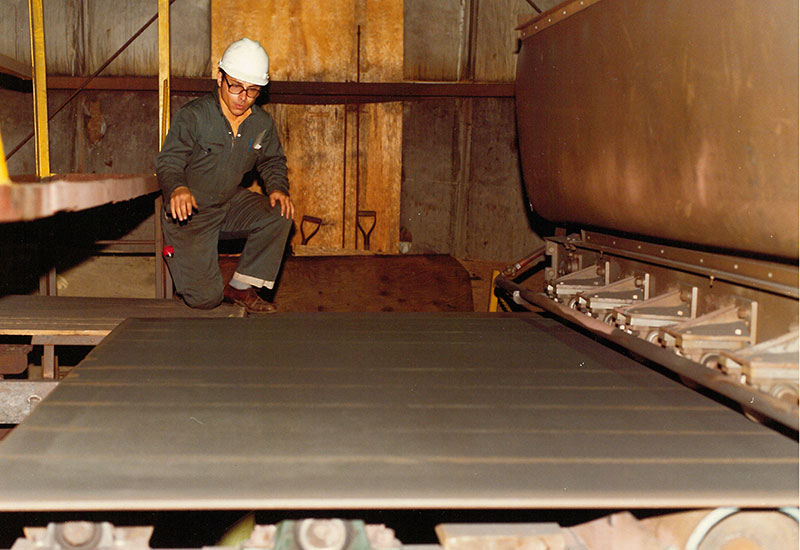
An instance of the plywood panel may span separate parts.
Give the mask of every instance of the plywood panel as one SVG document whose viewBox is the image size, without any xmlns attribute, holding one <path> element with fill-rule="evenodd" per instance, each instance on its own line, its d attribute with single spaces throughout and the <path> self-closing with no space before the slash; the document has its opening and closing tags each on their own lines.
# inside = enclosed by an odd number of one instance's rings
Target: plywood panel
<svg viewBox="0 0 800 550">
<path fill-rule="evenodd" d="M 449 101 L 427 100 L 406 103 L 404 107 L 403 148 L 403 174 L 400 230 L 406 234 L 403 240 L 411 242 L 411 251 L 418 253 L 452 253 L 452 220 L 455 189 L 455 177 L 454 172 L 457 161 L 455 134 L 457 112 L 455 103 Z"/>
<path fill-rule="evenodd" d="M 370 237 L 370 251 L 397 253 L 397 245 L 399 238 L 399 224 L 402 152 L 402 103 L 395 103 L 356 105 L 348 107 L 347 129 L 347 162 L 344 213 L 344 248 L 364 249 L 363 235 L 357 228 L 357 211 L 376 211 L 375 226 Z M 368 232 L 372 225 L 371 220 L 362 219 L 363 230 Z"/>
<path fill-rule="evenodd" d="M 360 81 L 383 82 L 401 81 L 403 76 L 404 10 L 404 1 L 392 0 L 359 0 L 363 7 L 358 10 L 361 15 L 357 23 L 361 26 L 361 42 Z"/>
<path fill-rule="evenodd" d="M 353 0 L 347 0 L 340 2 L 280 0 L 265 2 L 258 0 L 211 0 L 211 60 L 214 68 L 228 44 L 244 36 L 257 40 L 264 46 L 270 56 L 270 78 L 278 80 L 342 80 L 355 74 L 354 35 L 355 30 Z"/>
<path fill-rule="evenodd" d="M 146 22 L 157 12 L 157 3 L 153 0 L 131 0 L 116 3 L 109 10 L 109 3 L 85 0 L 44 2 L 44 15 L 47 69 L 49 75 L 82 75 L 91 74 L 127 41 Z M 201 76 L 208 74 L 209 32 L 209 0 L 180 0 L 171 6 L 171 51 L 173 76 Z M 3 0 L 0 22 L 0 53 L 27 65 L 30 61 L 28 14 L 28 0 Z M 158 51 L 156 25 L 155 22 L 139 37 L 104 71 L 103 75 L 156 75 L 158 71 L 157 60 Z"/>
<path fill-rule="evenodd" d="M 518 0 L 492 0 L 479 3 L 478 14 L 475 61 L 475 80 L 480 81 L 513 81 L 515 77 L 516 63 L 516 54 L 518 34 L 515 29 L 519 15 L 536 13 L 526 2 Z M 545 2 L 538 1 L 537 5 L 542 9 Z"/>
<path fill-rule="evenodd" d="M 462 53 L 464 26 L 464 2 L 460 0 L 405 0 L 404 77 L 407 80 L 454 81 L 459 79 L 459 66 Z"/>
<path fill-rule="evenodd" d="M 377 223 L 370 240 L 371 250 L 396 252 L 398 240 L 402 133 L 402 106 L 398 102 L 383 105 L 297 106 L 267 106 L 276 117 L 287 158 L 292 194 L 298 207 L 297 218 L 298 229 L 304 214 L 324 219 L 323 224 L 311 245 L 364 248 L 356 236 L 356 210 L 376 210 Z M 402 79 L 403 3 L 389 0 L 354 0 L 332 3 L 317 1 L 298 3 L 287 0 L 267 3 L 254 1 L 212 0 L 212 59 L 215 63 L 230 42 L 244 36 L 259 40 L 268 52 L 271 60 L 270 76 L 274 79 L 343 81 L 347 80 L 388 81 Z M 292 241 L 299 245 L 302 236 L 299 230 Z"/>
<path fill-rule="evenodd" d="M 402 102 L 371 104 L 363 106 L 363 113 L 360 125 L 362 135 L 360 146 L 360 174 L 358 204 L 359 210 L 369 210 L 376 211 L 376 223 L 370 239 L 370 250 L 385 252 L 397 252 L 399 228 L 402 130 Z M 364 244 L 360 233 L 357 240 L 358 248 L 363 248 Z M 364 230 L 368 231 L 371 223 L 365 220 Z"/>
<path fill-rule="evenodd" d="M 323 219 L 320 229 L 309 244 L 326 247 L 363 248 L 363 240 L 356 236 L 356 209 L 376 211 L 376 225 L 370 238 L 371 251 L 396 252 L 399 228 L 402 113 L 402 103 L 362 105 L 358 115 L 356 106 L 329 106 L 269 105 L 265 107 L 275 118 L 287 158 L 291 193 L 297 208 L 295 220 L 297 229 L 291 244 L 301 244 L 301 226 L 303 214 Z M 313 229 L 313 225 L 306 224 L 306 235 Z M 347 130 L 344 119 L 345 108 L 348 112 Z M 360 162 L 358 173 L 355 162 Z M 357 129 L 362 136 L 356 138 Z M 345 151 L 345 130 L 347 146 Z"/>
<path fill-rule="evenodd" d="M 394 0 L 347 0 L 338 2 L 281 0 L 266 2 L 258 0 L 212 0 L 211 7 L 212 34 L 211 60 L 214 67 L 228 44 L 244 35 L 261 42 L 269 54 L 271 63 L 270 77 L 277 80 L 314 81 L 342 81 L 358 79 L 358 27 L 361 26 L 361 78 L 366 81 L 388 81 L 402 79 L 403 49 L 403 4 Z"/>
<path fill-rule="evenodd" d="M 267 109 L 275 118 L 287 158 L 288 174 L 290 182 L 290 191 L 296 206 L 296 221 L 297 231 L 292 240 L 293 244 L 301 244 L 300 226 L 303 214 L 323 219 L 319 232 L 308 243 L 318 246 L 331 246 L 340 247 L 342 243 L 343 159 L 344 106 L 267 105 Z M 307 235 L 313 227 L 307 224 Z"/>
<path fill-rule="evenodd" d="M 460 253 L 472 259 L 515 261 L 525 256 L 544 243 L 534 232 L 528 220 L 528 210 L 518 162 L 519 157 L 514 124 L 514 100 L 486 99 L 473 102 L 472 141 L 466 211 L 466 231 L 464 235 L 464 249 Z"/>
</svg>

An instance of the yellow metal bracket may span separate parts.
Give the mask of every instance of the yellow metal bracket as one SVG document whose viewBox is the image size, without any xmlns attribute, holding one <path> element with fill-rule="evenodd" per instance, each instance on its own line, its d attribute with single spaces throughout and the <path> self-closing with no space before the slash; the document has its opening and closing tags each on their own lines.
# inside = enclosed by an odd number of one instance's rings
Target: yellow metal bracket
<svg viewBox="0 0 800 550">
<path fill-rule="evenodd" d="M 498 299 L 495 293 L 496 283 L 496 279 L 500 274 L 500 270 L 493 270 L 490 288 L 490 292 L 488 310 L 490 312 L 498 312 Z"/>
<path fill-rule="evenodd" d="M 169 0 L 158 0 L 158 31 L 159 65 L 159 146 L 160 148 L 168 131 L 170 118 L 170 25 L 169 10 L 170 4 Z"/>
<path fill-rule="evenodd" d="M 159 150 L 162 145 L 169 129 L 170 117 L 170 20 L 169 16 L 170 0 L 158 0 L 158 31 L 159 65 Z M 155 268 L 156 298 L 169 298 L 172 293 L 173 284 L 162 254 L 164 243 L 162 228 L 162 221 L 163 199 L 160 193 L 155 200 L 154 232 L 155 250 Z"/>
<path fill-rule="evenodd" d="M 5 159 L 5 154 L 3 146 L 2 137 L 0 133 L 0 185 L 7 185 L 11 184 L 9 176 Z"/>
<path fill-rule="evenodd" d="M 31 56 L 33 67 L 33 87 L 36 157 L 36 171 L 39 178 L 50 176 L 49 141 L 47 106 L 46 75 L 45 46 L 43 11 L 43 0 L 29 0 L 29 15 L 31 46 Z"/>
</svg>

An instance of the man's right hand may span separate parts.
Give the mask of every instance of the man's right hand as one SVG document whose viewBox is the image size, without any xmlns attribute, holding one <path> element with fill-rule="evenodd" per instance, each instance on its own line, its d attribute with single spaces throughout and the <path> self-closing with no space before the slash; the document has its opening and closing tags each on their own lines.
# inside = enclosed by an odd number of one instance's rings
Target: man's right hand
<svg viewBox="0 0 800 550">
<path fill-rule="evenodd" d="M 187 186 L 181 186 L 174 190 L 170 198 L 170 211 L 173 218 L 181 221 L 185 221 L 191 216 L 193 209 L 199 210 L 196 200 L 190 190 Z"/>
</svg>

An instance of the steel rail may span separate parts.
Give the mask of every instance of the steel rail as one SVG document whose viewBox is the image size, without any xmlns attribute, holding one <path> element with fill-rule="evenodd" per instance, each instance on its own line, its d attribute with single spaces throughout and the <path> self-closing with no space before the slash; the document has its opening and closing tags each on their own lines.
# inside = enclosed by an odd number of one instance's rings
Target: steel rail
<svg viewBox="0 0 800 550">
<path fill-rule="evenodd" d="M 496 286 L 510 293 L 516 303 L 522 305 L 530 304 L 544 309 L 640 356 L 664 367 L 685 379 L 689 380 L 713 391 L 741 405 L 744 411 L 756 413 L 773 420 L 797 432 L 799 426 L 797 409 L 786 403 L 767 394 L 750 389 L 722 374 L 715 372 L 692 361 L 600 321 L 555 302 L 544 294 L 531 291 L 502 276 L 498 276 L 495 282 Z"/>
</svg>

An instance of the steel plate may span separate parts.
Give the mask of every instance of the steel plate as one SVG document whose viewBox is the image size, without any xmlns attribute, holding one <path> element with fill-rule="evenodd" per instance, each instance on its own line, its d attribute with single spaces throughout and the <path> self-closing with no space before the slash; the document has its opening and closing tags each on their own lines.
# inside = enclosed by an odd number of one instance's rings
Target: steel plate
<svg viewBox="0 0 800 550">
<path fill-rule="evenodd" d="M 285 314 L 253 319 L 129 319 L 112 332 L 26 420 L 0 444 L 0 510 L 322 509 L 489 508 L 611 508 L 797 505 L 798 493 L 798 447 L 795 441 L 767 429 L 551 319 L 530 314 L 510 315 L 454 314 L 319 314 Z"/>
</svg>

